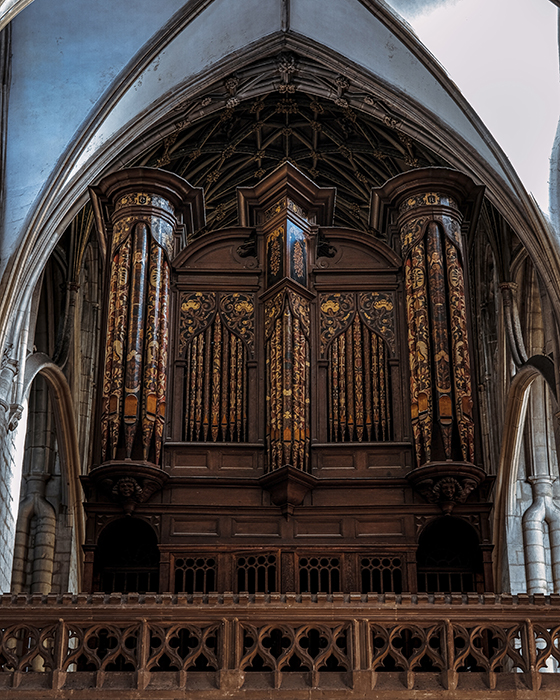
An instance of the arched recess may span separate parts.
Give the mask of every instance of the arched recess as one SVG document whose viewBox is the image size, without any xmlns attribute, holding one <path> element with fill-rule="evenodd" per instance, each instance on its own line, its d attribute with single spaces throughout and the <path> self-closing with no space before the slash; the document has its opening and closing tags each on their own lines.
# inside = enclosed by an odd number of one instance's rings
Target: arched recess
<svg viewBox="0 0 560 700">
<path fill-rule="evenodd" d="M 48 355 L 38 352 L 28 357 L 24 381 L 24 397 L 28 397 L 34 382 L 40 376 L 45 380 L 55 421 L 57 443 L 62 476 L 67 496 L 68 509 L 73 529 L 73 546 L 76 554 L 77 584 L 80 590 L 82 573 L 81 546 L 84 540 L 84 515 L 79 485 L 80 467 L 80 458 L 72 397 L 66 377 L 59 366 L 54 363 Z M 32 490 L 30 497 L 21 502 L 16 535 L 12 581 L 15 589 L 23 585 L 23 575 L 31 518 L 35 515 L 47 521 L 49 529 L 56 528 L 56 515 L 48 502 L 42 497 L 35 498 Z M 54 545 L 52 541 L 46 541 L 43 556 L 54 556 Z M 43 592 L 52 584 L 52 567 L 50 573 L 44 573 Z"/>
<path fill-rule="evenodd" d="M 483 559 L 478 535 L 473 527 L 463 519 L 447 515 L 436 519 L 427 524 L 420 534 L 418 542 L 417 559 L 418 591 L 430 593 L 439 592 L 480 592 L 484 591 L 483 572 Z M 461 542 L 461 547 L 457 547 L 457 542 Z"/>
<path fill-rule="evenodd" d="M 498 467 L 494 505 L 493 529 L 494 549 L 494 578 L 497 583 L 503 581 L 503 569 L 505 562 L 505 544 L 507 540 L 507 518 L 512 509 L 515 497 L 515 491 L 526 422 L 531 387 L 537 380 L 542 379 L 553 407 L 553 412 L 557 413 L 556 388 L 550 381 L 550 367 L 546 365 L 546 374 L 540 371 L 541 362 L 536 362 L 531 360 L 522 366 L 512 380 L 508 393 L 499 465 Z"/>
<path fill-rule="evenodd" d="M 160 555 L 157 536 L 152 527 L 144 519 L 133 517 L 124 517 L 110 522 L 100 534 L 95 553 L 93 575 L 93 590 L 107 593 L 118 592 L 124 593 L 135 592 L 157 592 L 159 585 L 159 573 Z"/>
</svg>

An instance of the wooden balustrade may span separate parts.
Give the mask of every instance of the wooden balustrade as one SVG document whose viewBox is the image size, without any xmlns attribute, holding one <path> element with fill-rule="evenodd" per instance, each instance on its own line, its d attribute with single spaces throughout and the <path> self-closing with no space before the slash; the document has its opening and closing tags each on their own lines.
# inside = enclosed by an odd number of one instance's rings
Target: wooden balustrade
<svg viewBox="0 0 560 700">
<path fill-rule="evenodd" d="M 560 675 L 555 672 L 560 661 L 560 597 L 461 594 L 377 595 L 349 594 L 225 594 L 153 594 L 5 595 L 0 597 L 0 698 L 62 698 L 71 692 L 73 698 L 112 697 L 127 698 L 186 698 L 199 691 L 211 699 L 240 693 L 247 699 L 273 693 L 292 698 L 320 696 L 387 698 L 485 698 L 489 697 L 526 698 L 560 697 Z"/>
</svg>

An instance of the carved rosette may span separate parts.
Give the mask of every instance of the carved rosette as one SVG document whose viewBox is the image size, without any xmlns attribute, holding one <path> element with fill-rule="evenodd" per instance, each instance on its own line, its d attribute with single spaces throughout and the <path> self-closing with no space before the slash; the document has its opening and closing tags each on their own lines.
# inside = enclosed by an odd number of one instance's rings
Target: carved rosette
<svg viewBox="0 0 560 700">
<path fill-rule="evenodd" d="M 198 203 L 192 204 L 201 194 L 176 175 L 146 168 L 137 168 L 109 175 L 91 192 L 102 236 L 107 235 L 109 286 L 105 351 L 101 397 L 100 462 L 116 464 L 123 460 L 158 465 L 161 461 L 166 406 L 167 364 L 169 332 L 170 263 L 175 251 L 175 233 L 182 213 L 191 208 L 189 221 L 194 222 L 193 211 L 202 212 Z M 129 477 L 121 477 L 120 486 L 114 485 L 118 492 L 128 492 L 132 482 L 121 480 Z M 130 494 L 149 493 L 149 486 L 137 483 Z"/>
</svg>

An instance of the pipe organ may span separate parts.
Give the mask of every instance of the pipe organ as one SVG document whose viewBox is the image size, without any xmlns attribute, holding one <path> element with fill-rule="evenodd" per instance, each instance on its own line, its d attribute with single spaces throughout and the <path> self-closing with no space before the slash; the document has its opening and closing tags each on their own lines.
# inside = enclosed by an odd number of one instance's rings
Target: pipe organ
<svg viewBox="0 0 560 700">
<path fill-rule="evenodd" d="M 203 593 L 228 590 L 326 592 L 382 589 L 414 592 L 431 581 L 465 581 L 481 590 L 491 589 L 488 513 L 478 444 L 474 362 L 470 346 L 466 236 L 475 224 L 482 191 L 464 175 L 448 169 L 411 170 L 372 193 L 371 234 L 332 226 L 336 189 L 319 187 L 288 162 L 253 187 L 238 187 L 239 226 L 205 232 L 203 192 L 165 171 L 139 168 L 110 175 L 91 191 L 101 236 L 106 244 L 105 342 L 97 424 L 98 448 L 84 483 L 88 494 L 87 576 L 92 589 L 109 580 L 127 581 L 126 571 L 105 573 L 103 567 L 121 565 L 102 548 L 110 547 L 112 527 L 117 538 L 123 514 L 131 515 L 126 534 L 140 521 L 155 532 L 147 571 L 159 573 L 159 589 Z M 444 512 L 473 531 L 473 551 L 461 574 L 431 574 L 430 541 Z M 415 556 L 422 536 L 421 560 Z"/>
</svg>

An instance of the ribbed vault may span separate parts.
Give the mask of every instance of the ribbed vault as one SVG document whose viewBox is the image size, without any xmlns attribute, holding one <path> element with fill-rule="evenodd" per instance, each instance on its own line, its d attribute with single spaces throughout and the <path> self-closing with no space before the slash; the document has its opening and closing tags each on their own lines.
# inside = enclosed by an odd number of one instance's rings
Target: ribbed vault
<svg viewBox="0 0 560 700">
<path fill-rule="evenodd" d="M 371 189 L 404 171 L 420 167 L 449 165 L 445 160 L 403 132 L 401 123 L 390 115 L 343 75 L 322 74 L 317 67 L 304 65 L 291 54 L 282 54 L 273 61 L 268 59 L 258 72 L 255 66 L 241 76 L 233 75 L 213 87 L 195 103 L 186 103 L 173 116 L 174 130 L 135 159 L 133 164 L 164 168 L 180 175 L 192 185 L 204 188 L 207 214 L 207 231 L 237 224 L 236 191 L 237 186 L 252 186 L 278 166 L 288 160 L 321 186 L 337 186 L 335 224 L 367 231 Z M 356 103 L 370 105 L 370 113 L 356 108 Z M 220 107 L 201 117 L 197 117 L 213 105 Z M 371 115 L 376 106 L 380 116 Z"/>
</svg>

